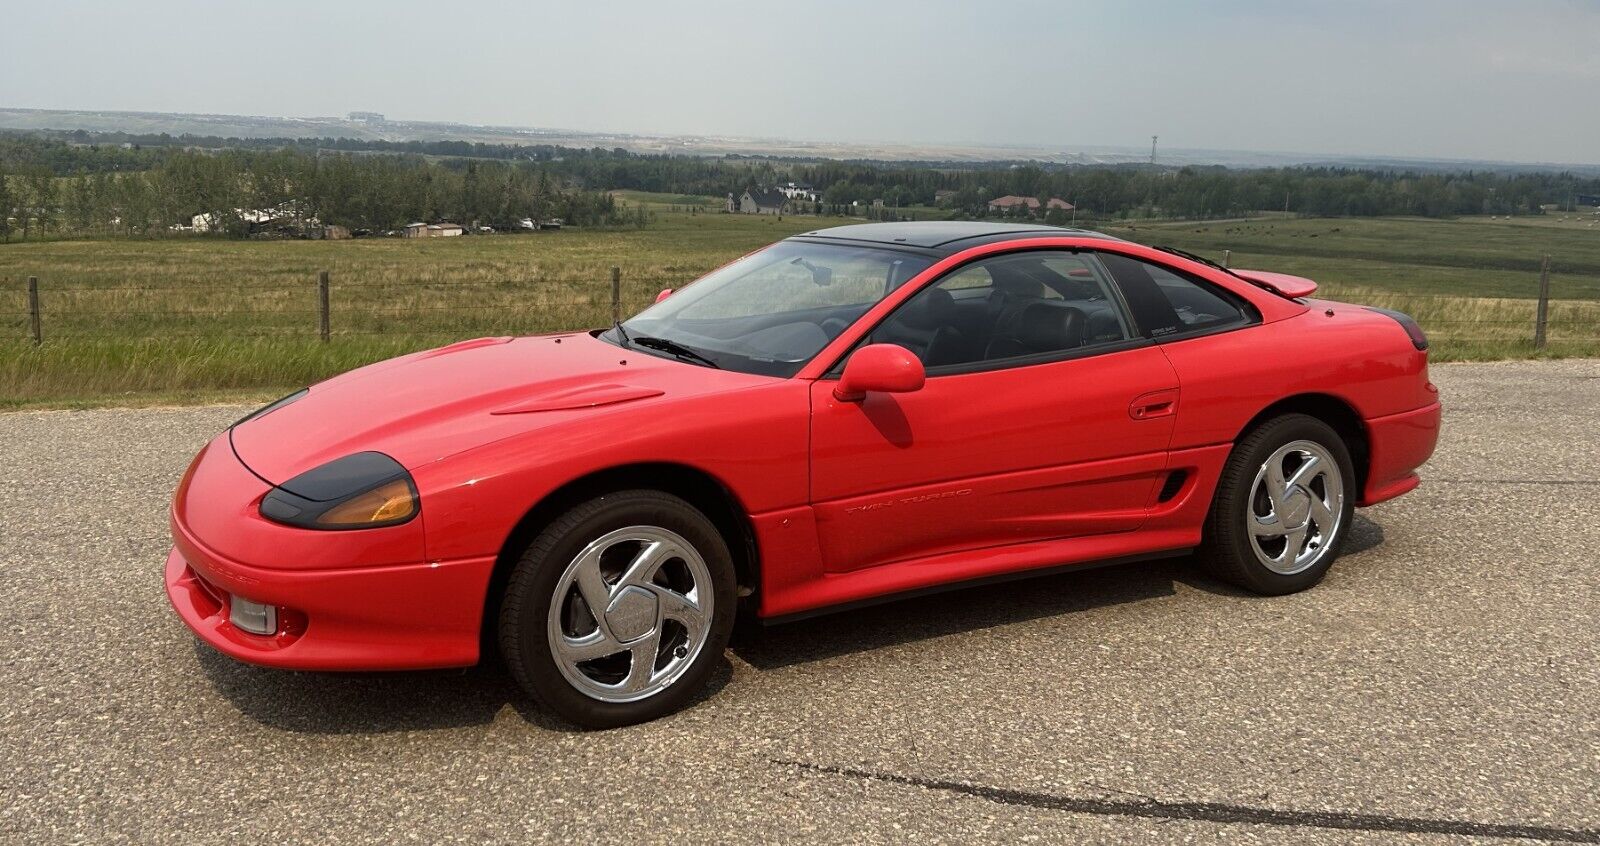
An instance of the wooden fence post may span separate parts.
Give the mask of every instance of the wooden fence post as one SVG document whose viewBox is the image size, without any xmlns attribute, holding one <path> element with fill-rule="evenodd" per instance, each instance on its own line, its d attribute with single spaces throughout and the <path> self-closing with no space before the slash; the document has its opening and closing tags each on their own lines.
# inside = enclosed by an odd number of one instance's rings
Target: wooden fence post
<svg viewBox="0 0 1600 846">
<path fill-rule="evenodd" d="M 1222 268 L 1227 268 L 1230 266 L 1231 254 L 1231 250 L 1224 249 L 1221 264 Z"/>
<path fill-rule="evenodd" d="M 611 269 L 611 305 L 613 324 L 621 321 L 621 274 L 620 267 L 614 265 Z"/>
<path fill-rule="evenodd" d="M 318 279 L 319 313 L 319 320 L 320 340 L 326 344 L 330 339 L 330 284 L 328 271 L 320 271 Z"/>
<path fill-rule="evenodd" d="M 1546 346 L 1546 340 L 1548 318 L 1550 255 L 1546 254 L 1542 259 L 1539 283 L 1539 288 L 1534 339 L 1534 346 L 1536 350 L 1543 350 Z"/>
<path fill-rule="evenodd" d="M 27 280 L 27 293 L 31 332 L 33 343 L 37 346 L 42 344 L 42 325 L 37 277 L 29 276 Z"/>
</svg>

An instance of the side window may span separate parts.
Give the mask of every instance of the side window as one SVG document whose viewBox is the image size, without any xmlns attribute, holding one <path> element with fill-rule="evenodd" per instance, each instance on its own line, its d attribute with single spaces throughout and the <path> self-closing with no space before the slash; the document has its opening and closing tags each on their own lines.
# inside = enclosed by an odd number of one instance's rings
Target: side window
<svg viewBox="0 0 1600 846">
<path fill-rule="evenodd" d="M 1060 251 L 1034 251 L 1000 256 L 965 265 L 915 295 L 886 319 L 866 340 L 870 343 L 894 343 L 913 351 L 929 369 L 1066 353 L 1128 340 L 1133 332 L 1112 291 L 1113 282 L 1097 264 L 1078 255 Z"/>
<path fill-rule="evenodd" d="M 1101 253 L 1100 259 L 1118 284 L 1138 326 L 1152 338 L 1244 325 L 1251 319 L 1242 303 L 1206 282 L 1156 264 L 1113 253 Z"/>
</svg>

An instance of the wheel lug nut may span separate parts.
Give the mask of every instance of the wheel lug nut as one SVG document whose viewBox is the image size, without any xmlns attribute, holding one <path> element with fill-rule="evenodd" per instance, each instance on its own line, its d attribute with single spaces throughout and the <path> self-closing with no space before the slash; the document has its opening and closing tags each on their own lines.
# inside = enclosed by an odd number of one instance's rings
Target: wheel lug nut
<svg viewBox="0 0 1600 846">
<path fill-rule="evenodd" d="M 683 646 L 678 646 L 675 650 L 675 656 L 680 659 L 684 658 L 687 654 L 687 649 Z"/>
</svg>

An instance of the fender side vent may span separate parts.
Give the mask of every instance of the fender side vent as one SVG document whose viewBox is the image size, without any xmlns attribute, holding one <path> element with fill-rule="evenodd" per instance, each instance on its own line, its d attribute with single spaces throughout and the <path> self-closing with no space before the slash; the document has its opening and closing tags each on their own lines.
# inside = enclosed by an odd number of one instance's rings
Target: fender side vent
<svg viewBox="0 0 1600 846">
<path fill-rule="evenodd" d="M 1158 502 L 1163 503 L 1170 501 L 1180 492 L 1188 476 L 1188 470 L 1176 470 L 1169 473 L 1159 493 Z"/>
</svg>

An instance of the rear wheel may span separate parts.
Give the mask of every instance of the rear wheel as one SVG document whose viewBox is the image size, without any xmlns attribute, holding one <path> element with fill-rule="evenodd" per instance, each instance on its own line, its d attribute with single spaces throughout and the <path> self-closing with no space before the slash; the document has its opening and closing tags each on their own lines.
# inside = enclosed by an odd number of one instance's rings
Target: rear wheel
<svg viewBox="0 0 1600 846">
<path fill-rule="evenodd" d="M 713 524 L 687 501 L 663 492 L 639 490 L 605 495 L 575 507 L 546 527 L 522 555 L 508 584 L 499 619 L 500 644 L 505 661 L 520 684 L 547 709 L 576 724 L 596 729 L 652 720 L 683 707 L 700 691 L 725 649 L 733 623 L 736 588 L 731 554 Z"/>
<path fill-rule="evenodd" d="M 1353 515 L 1356 477 L 1347 447 L 1336 431 L 1320 420 L 1303 414 L 1289 414 L 1267 421 L 1240 441 L 1226 464 L 1215 495 L 1199 553 L 1200 560 L 1215 576 L 1252 592 L 1270 595 L 1286 594 L 1309 588 L 1321 580 L 1336 558 Z"/>
</svg>

